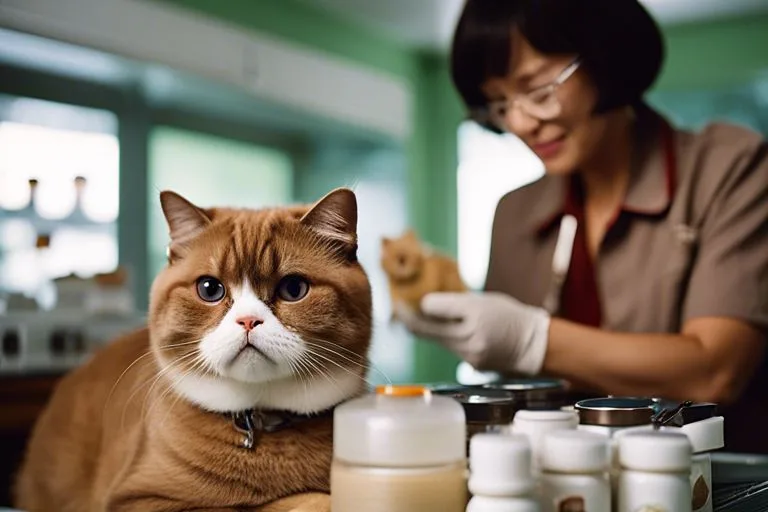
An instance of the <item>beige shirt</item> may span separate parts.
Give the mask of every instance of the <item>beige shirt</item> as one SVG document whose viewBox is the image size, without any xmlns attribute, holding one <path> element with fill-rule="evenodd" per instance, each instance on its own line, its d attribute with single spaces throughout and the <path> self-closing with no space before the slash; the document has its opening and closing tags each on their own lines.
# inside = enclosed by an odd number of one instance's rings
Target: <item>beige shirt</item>
<svg viewBox="0 0 768 512">
<path fill-rule="evenodd" d="M 742 320 L 768 331 L 768 144 L 759 134 L 741 127 L 720 123 L 710 125 L 698 133 L 677 130 L 672 133 L 674 187 L 669 186 L 660 117 L 649 110 L 638 117 L 639 154 L 618 220 L 608 232 L 593 263 L 600 302 L 602 328 L 624 332 L 676 333 L 686 320 L 697 317 L 725 316 Z M 568 177 L 547 175 L 533 184 L 506 194 L 498 205 L 494 221 L 486 290 L 504 292 L 526 303 L 541 307 L 552 284 L 552 260 L 569 181 Z M 763 392 L 762 406 L 768 414 L 768 403 Z"/>
</svg>

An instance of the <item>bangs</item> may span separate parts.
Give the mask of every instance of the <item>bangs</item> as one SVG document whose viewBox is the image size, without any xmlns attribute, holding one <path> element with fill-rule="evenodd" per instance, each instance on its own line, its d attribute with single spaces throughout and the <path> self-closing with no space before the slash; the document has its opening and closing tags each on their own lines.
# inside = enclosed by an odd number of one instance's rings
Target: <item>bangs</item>
<svg viewBox="0 0 768 512">
<path fill-rule="evenodd" d="M 568 33 L 568 10 L 563 4 L 571 4 L 562 0 L 536 0 L 528 1 L 484 0 L 477 2 L 469 2 L 457 26 L 451 51 L 451 72 L 454 84 L 468 107 L 472 110 L 485 108 L 487 100 L 480 87 L 490 79 L 507 77 L 510 73 L 512 50 L 512 33 L 516 29 L 539 51 L 546 54 L 559 54 L 576 53 L 576 47 Z"/>
</svg>

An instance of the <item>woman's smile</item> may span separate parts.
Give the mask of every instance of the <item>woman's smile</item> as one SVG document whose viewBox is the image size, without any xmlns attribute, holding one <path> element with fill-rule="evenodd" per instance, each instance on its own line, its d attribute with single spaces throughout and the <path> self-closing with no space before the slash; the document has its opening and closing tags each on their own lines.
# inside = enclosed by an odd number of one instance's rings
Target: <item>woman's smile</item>
<svg viewBox="0 0 768 512">
<path fill-rule="evenodd" d="M 537 142 L 531 145 L 532 149 L 540 159 L 547 160 L 557 156 L 563 148 L 565 139 L 565 134 L 558 137 L 541 142 Z"/>
</svg>

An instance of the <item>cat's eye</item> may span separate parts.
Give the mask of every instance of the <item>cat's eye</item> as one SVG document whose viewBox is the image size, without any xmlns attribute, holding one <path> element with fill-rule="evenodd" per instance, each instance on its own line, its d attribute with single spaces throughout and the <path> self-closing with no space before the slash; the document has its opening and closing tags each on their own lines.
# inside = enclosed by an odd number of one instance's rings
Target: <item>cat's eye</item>
<svg viewBox="0 0 768 512">
<path fill-rule="evenodd" d="M 304 298 L 309 291 L 310 285 L 307 279 L 296 275 L 291 275 L 283 278 L 279 283 L 277 289 L 277 294 L 280 299 L 290 302 L 295 302 Z"/>
<path fill-rule="evenodd" d="M 217 302 L 224 298 L 226 290 L 223 284 L 216 278 L 208 276 L 203 276 L 198 279 L 196 284 L 197 286 L 197 292 L 199 296 L 203 301 L 212 303 Z"/>
</svg>

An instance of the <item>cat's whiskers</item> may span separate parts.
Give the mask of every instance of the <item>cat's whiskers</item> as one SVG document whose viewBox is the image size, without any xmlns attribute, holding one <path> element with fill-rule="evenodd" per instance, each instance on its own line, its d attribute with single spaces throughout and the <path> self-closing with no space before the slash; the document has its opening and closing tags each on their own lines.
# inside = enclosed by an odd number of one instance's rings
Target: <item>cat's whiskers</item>
<svg viewBox="0 0 768 512">
<path fill-rule="evenodd" d="M 298 379 L 306 388 L 308 383 L 308 376 L 303 369 L 296 361 L 289 361 L 288 363 L 291 370 L 292 374 L 298 378 Z"/>
<path fill-rule="evenodd" d="M 199 370 L 198 366 L 205 363 L 204 359 L 198 351 L 195 358 L 192 358 L 192 361 L 187 360 L 183 361 L 179 366 L 189 363 L 187 368 L 175 369 L 180 371 L 178 374 L 175 370 L 173 374 L 169 375 L 170 381 L 166 382 L 166 388 L 155 401 L 147 410 L 147 416 L 151 415 L 152 408 L 166 396 L 173 391 L 176 384 L 185 378 Z"/>
<path fill-rule="evenodd" d="M 152 350 L 150 348 L 147 352 L 136 358 L 120 375 L 113 385 L 105 401 L 102 416 L 105 420 L 107 416 L 106 413 L 107 408 L 110 404 L 110 400 L 116 389 L 118 385 L 131 368 L 144 358 L 153 354 Z M 154 361 L 150 359 L 150 362 L 154 362 Z"/>
<path fill-rule="evenodd" d="M 329 381 L 338 391 L 342 391 L 339 387 L 338 382 L 333 376 L 328 373 L 324 371 L 323 365 L 318 362 L 311 359 L 312 353 L 306 352 L 304 357 L 299 360 L 304 366 L 310 370 L 314 370 L 314 374 L 322 377 Z"/>
<path fill-rule="evenodd" d="M 350 349 L 336 342 L 322 338 L 304 335 L 301 340 L 306 341 L 307 339 L 327 345 L 333 346 L 345 352 L 351 356 L 355 357 L 363 361 L 369 361 L 368 357 L 365 356 L 353 351 Z"/>
<path fill-rule="evenodd" d="M 201 340 L 198 338 L 193 340 L 184 342 L 168 344 L 161 347 L 160 348 L 161 350 L 165 350 L 183 346 L 186 346 L 194 344 L 198 344 Z"/>
<path fill-rule="evenodd" d="M 174 378 L 173 385 L 169 385 L 168 389 L 171 390 L 178 382 L 192 374 L 203 369 L 207 362 L 204 358 L 198 357 L 187 370 L 186 373 L 183 374 Z M 162 430 L 164 424 L 171 411 L 183 397 L 181 393 L 176 393 L 176 397 L 166 410 L 165 414 L 158 427 L 159 430 Z M 151 415 L 151 408 L 148 414 Z M 161 400 L 157 400 L 156 403 L 160 401 Z"/>
<path fill-rule="evenodd" d="M 162 430 L 164 424 L 168 417 L 168 416 L 173 408 L 177 405 L 179 401 L 183 398 L 182 395 L 177 393 L 175 398 L 171 404 L 168 407 L 165 414 L 158 427 L 158 430 Z"/>
<path fill-rule="evenodd" d="M 339 357 L 350 363 L 359 367 L 365 370 L 373 370 L 377 372 L 386 380 L 388 384 L 391 384 L 392 382 L 388 375 L 374 364 L 369 358 L 358 354 L 338 344 L 316 338 L 309 338 L 316 341 L 308 341 L 305 337 L 304 341 L 307 346 L 316 349 L 322 349 L 331 354 Z M 335 348 L 343 349 L 348 353 L 358 358 L 361 362 L 356 361 L 345 355 L 335 350 Z M 333 348 L 327 345 L 333 345 Z"/>
<path fill-rule="evenodd" d="M 373 384 L 365 377 L 365 373 L 361 375 L 340 364 L 324 355 L 317 352 L 313 352 L 311 348 L 307 347 L 304 360 L 311 363 L 315 369 L 317 369 L 319 373 L 328 378 L 333 379 L 333 383 L 337 382 L 330 373 L 328 368 L 324 367 L 323 361 L 313 360 L 312 357 L 319 357 L 324 361 L 330 363 L 343 370 L 349 374 L 359 379 L 369 386 Z"/>
<path fill-rule="evenodd" d="M 168 396 L 173 390 L 173 382 L 164 381 L 165 388 L 160 392 L 159 396 L 155 397 L 152 402 L 146 409 L 146 413 L 142 412 L 142 421 L 146 420 L 146 418 L 151 418 L 153 408 L 157 406 L 158 403 L 162 403 L 166 396 Z M 148 405 L 146 401 L 150 399 L 150 395 L 146 396 L 144 406 Z"/>
<path fill-rule="evenodd" d="M 303 373 L 300 366 L 298 365 L 296 361 L 289 361 L 288 363 L 292 373 L 298 380 L 302 384 L 304 389 L 304 393 L 305 397 L 309 394 L 308 380 Z"/>
<path fill-rule="evenodd" d="M 305 362 L 301 359 L 296 359 L 295 363 L 300 370 L 303 376 L 306 383 L 310 382 L 313 376 L 312 372 L 312 368 Z"/>
<path fill-rule="evenodd" d="M 191 358 L 194 368 L 194 362 L 198 360 L 200 356 L 199 351 L 193 351 L 177 358 L 169 364 L 156 375 L 150 388 L 145 396 L 141 410 L 141 421 L 143 422 L 151 413 L 152 407 L 163 400 L 174 388 L 173 381 L 165 381 L 166 388 L 160 392 L 159 396 L 155 398 L 153 403 L 147 406 L 147 401 L 153 398 L 152 392 L 154 388 L 161 380 L 166 373 L 172 375 L 171 370 L 175 371 L 181 368 L 174 368 L 174 366 L 182 367 L 184 364 L 189 363 Z"/>
<path fill-rule="evenodd" d="M 146 401 L 151 394 L 152 390 L 163 374 L 181 358 L 177 358 L 177 360 L 173 360 L 165 366 L 161 367 L 155 372 L 153 377 L 149 378 L 145 381 L 136 387 L 126 401 L 123 410 L 121 418 L 121 430 L 124 425 L 125 416 L 127 408 L 137 393 L 149 384 L 150 388 L 146 393 L 140 409 L 142 413 L 142 422 L 143 420 L 143 412 Z M 191 352 L 181 357 L 185 358 L 195 353 Z"/>
<path fill-rule="evenodd" d="M 125 369 L 114 383 L 105 401 L 102 416 L 104 422 L 107 418 L 107 409 L 111 402 L 112 397 L 119 384 L 131 369 L 142 360 L 154 354 L 153 349 L 149 349 L 145 353 L 138 357 L 129 365 Z M 154 349 L 160 351 L 171 350 L 184 345 L 198 344 L 199 340 L 193 340 L 188 342 L 178 343 L 165 346 Z M 125 409 L 130 401 L 135 395 L 146 383 L 136 387 L 136 388 L 127 399 L 123 409 L 121 423 L 121 429 L 124 423 L 124 419 Z M 144 361 L 154 365 L 155 360 L 151 358 Z"/>
<path fill-rule="evenodd" d="M 362 356 L 357 356 L 357 361 L 344 354 L 322 343 L 315 342 L 305 339 L 304 341 L 305 345 L 315 348 L 323 349 L 331 354 L 339 357 L 345 361 L 356 366 L 366 369 L 375 369 L 369 359 Z"/>
<path fill-rule="evenodd" d="M 192 351 L 173 360 L 157 371 L 154 378 L 145 382 L 138 386 L 128 398 L 125 403 L 121 417 L 121 430 L 123 427 L 127 408 L 131 401 L 138 391 L 149 383 L 151 383 L 151 385 L 145 396 L 140 409 L 142 414 L 141 422 L 144 420 L 144 409 L 146 404 L 146 400 L 150 397 L 153 389 L 162 376 L 174 368 L 175 365 L 180 365 L 182 362 L 191 357 L 197 355 L 197 351 Z"/>
<path fill-rule="evenodd" d="M 203 353 L 198 350 L 199 356 L 200 366 L 195 370 L 204 375 L 208 374 L 214 378 L 219 376 L 219 372 L 217 370 L 211 362 L 209 358 L 204 355 Z"/>
<path fill-rule="evenodd" d="M 106 412 L 106 409 L 109 404 L 111 398 L 118 385 L 124 377 L 131 369 L 135 365 L 141 360 L 153 354 L 153 349 L 149 349 L 145 353 L 138 357 L 129 365 L 125 369 L 118 378 L 113 385 L 105 401 L 104 409 Z M 155 349 L 160 351 L 169 350 L 179 347 L 199 343 L 199 339 L 198 339 L 187 342 L 171 344 L 166 346 Z"/>
<path fill-rule="evenodd" d="M 306 349 L 307 353 L 312 357 L 319 358 L 323 361 L 326 368 L 330 364 L 343 370 L 346 372 L 351 374 L 370 384 L 368 377 L 368 372 L 369 366 L 353 362 L 351 364 L 360 369 L 362 373 L 357 373 L 345 365 L 333 359 L 332 356 L 336 355 L 333 351 L 329 351 L 323 347 L 328 352 L 324 353 L 317 350 L 318 347 L 307 346 Z"/>
</svg>

